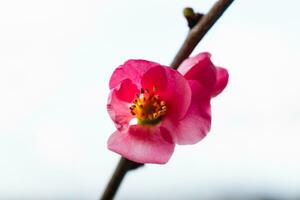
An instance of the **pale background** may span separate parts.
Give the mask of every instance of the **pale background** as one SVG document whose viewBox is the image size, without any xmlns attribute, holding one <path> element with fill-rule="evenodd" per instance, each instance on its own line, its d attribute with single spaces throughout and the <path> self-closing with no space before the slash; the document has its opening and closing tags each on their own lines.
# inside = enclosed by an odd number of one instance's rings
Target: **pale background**
<svg viewBox="0 0 300 200">
<path fill-rule="evenodd" d="M 106 102 L 108 94 L 108 81 L 113 70 L 127 59 L 134 58 L 148 59 L 165 65 L 169 64 L 186 36 L 188 30 L 181 10 L 186 6 L 191 6 L 199 11 L 207 11 L 215 1 L 209 0 L 157 0 L 149 1 L 127 0 L 26 0 L 0 0 L 0 191 L 0 199 L 97 199 L 104 188 L 120 156 L 106 149 L 106 141 L 115 128 L 106 111 Z M 238 199 L 269 197 L 279 199 L 300 199 L 300 82 L 299 78 L 300 70 L 299 62 L 300 56 L 300 22 L 299 1 L 293 0 L 240 1 L 236 0 L 233 4 L 204 39 L 194 52 L 209 51 L 215 64 L 226 67 L 230 74 L 229 84 L 225 91 L 212 102 L 213 119 L 211 133 L 201 142 L 192 146 L 177 146 L 174 154 L 167 165 L 149 165 L 127 176 L 118 194 L 116 199 Z"/>
</svg>

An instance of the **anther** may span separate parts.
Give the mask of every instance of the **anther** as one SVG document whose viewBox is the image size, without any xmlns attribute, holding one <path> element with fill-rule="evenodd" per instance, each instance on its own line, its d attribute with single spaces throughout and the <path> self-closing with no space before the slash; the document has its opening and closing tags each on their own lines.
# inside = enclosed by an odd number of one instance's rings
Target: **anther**
<svg viewBox="0 0 300 200">
<path fill-rule="evenodd" d="M 151 120 L 155 123 L 160 121 L 161 116 L 165 115 L 167 110 L 166 102 L 165 101 L 161 101 L 160 96 L 156 94 L 157 89 L 154 85 L 151 91 L 150 92 L 148 88 L 141 88 L 139 93 L 137 95 L 136 93 L 136 98 L 134 99 L 133 103 L 134 104 L 129 107 L 131 114 L 135 116 L 138 120 L 143 121 L 146 123 L 152 123 Z"/>
</svg>

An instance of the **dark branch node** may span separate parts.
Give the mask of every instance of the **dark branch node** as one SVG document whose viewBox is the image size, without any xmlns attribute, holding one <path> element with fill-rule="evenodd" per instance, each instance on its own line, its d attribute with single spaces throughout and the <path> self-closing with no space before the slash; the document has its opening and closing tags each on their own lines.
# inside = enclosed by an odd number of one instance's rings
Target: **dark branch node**
<svg viewBox="0 0 300 200">
<path fill-rule="evenodd" d="M 183 10 L 183 14 L 186 19 L 188 23 L 188 27 L 191 29 L 200 21 L 204 14 L 200 13 L 195 13 L 193 9 L 189 7 L 188 7 Z"/>
</svg>

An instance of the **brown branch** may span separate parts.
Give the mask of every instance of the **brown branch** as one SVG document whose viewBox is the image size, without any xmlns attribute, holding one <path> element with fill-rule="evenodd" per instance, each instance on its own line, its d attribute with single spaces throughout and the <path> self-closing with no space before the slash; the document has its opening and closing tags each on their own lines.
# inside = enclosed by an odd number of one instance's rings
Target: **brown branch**
<svg viewBox="0 0 300 200">
<path fill-rule="evenodd" d="M 181 62 L 187 58 L 188 58 L 196 46 L 214 24 L 221 16 L 224 12 L 230 5 L 233 1 L 234 0 L 218 0 L 213 6 L 208 13 L 204 15 L 201 19 L 190 31 L 186 39 L 175 57 L 170 66 L 175 69 L 177 69 Z"/>
<path fill-rule="evenodd" d="M 187 19 L 190 27 L 194 27 L 190 31 L 187 37 L 179 51 L 172 62 L 170 66 L 175 69 L 177 69 L 181 62 L 189 56 L 196 46 L 214 24 L 234 0 L 218 0 L 214 5 L 209 12 L 205 15 L 197 16 Z M 128 171 L 141 167 L 144 164 L 137 163 L 122 157 L 119 162 L 117 167 L 114 172 L 100 200 L 111 200 L 115 195 L 123 179 Z M 185 14 L 186 19 L 188 18 Z"/>
<path fill-rule="evenodd" d="M 113 199 L 123 179 L 128 171 L 138 168 L 144 165 L 144 164 L 137 163 L 127 159 L 123 157 L 122 156 L 110 180 L 101 198 L 101 200 L 109 200 Z"/>
</svg>

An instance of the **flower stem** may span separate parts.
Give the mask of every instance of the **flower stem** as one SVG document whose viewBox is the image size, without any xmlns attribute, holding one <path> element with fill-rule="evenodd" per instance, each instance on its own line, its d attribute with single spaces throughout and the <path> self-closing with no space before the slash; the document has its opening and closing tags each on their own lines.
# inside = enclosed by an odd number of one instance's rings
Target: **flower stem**
<svg viewBox="0 0 300 200">
<path fill-rule="evenodd" d="M 214 24 L 221 16 L 234 0 L 218 0 L 213 6 L 207 14 L 203 15 L 199 21 L 191 28 L 189 33 L 183 44 L 172 62 L 170 66 L 176 70 L 181 63 L 181 62 L 187 58 L 192 52 L 196 46 Z M 144 164 L 134 162 L 123 157 L 122 157 L 119 162 L 100 200 L 111 200 L 115 195 L 123 179 L 128 171 L 141 167 Z"/>
<path fill-rule="evenodd" d="M 101 198 L 101 200 L 109 200 L 113 199 L 123 179 L 128 171 L 138 168 L 144 165 L 144 164 L 134 162 L 123 157 L 122 156 L 110 180 Z"/>
</svg>

